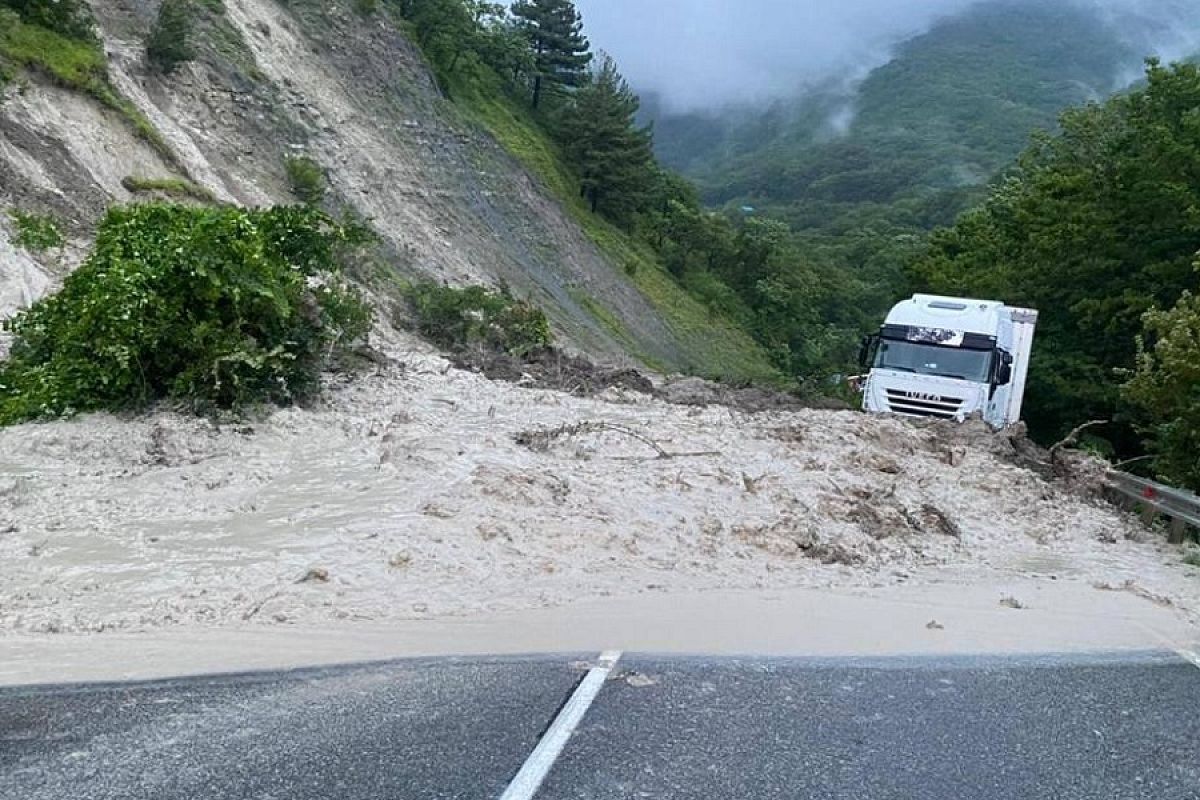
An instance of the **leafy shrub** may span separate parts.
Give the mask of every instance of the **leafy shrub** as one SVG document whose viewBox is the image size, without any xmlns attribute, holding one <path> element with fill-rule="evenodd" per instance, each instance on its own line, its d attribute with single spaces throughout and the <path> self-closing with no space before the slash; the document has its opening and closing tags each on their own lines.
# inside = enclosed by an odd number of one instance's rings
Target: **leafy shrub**
<svg viewBox="0 0 1200 800">
<path fill-rule="evenodd" d="M 339 265 L 347 254 L 343 230 L 320 212 L 302 206 L 255 210 L 152 204 L 110 209 L 100 226 L 94 250 L 82 267 L 66 279 L 63 289 L 5 323 L 16 336 L 9 361 L 0 362 L 0 424 L 92 410 L 136 408 L 167 397 L 198 410 L 241 407 L 262 402 L 290 403 L 304 399 L 318 387 L 320 369 L 337 345 L 364 335 L 370 322 L 366 308 L 339 279 Z"/>
<path fill-rule="evenodd" d="M 32 252 L 40 252 L 64 245 L 64 237 L 55 220 L 49 216 L 13 209 L 8 213 L 15 227 L 15 235 L 13 240 L 16 245 Z"/>
<path fill-rule="evenodd" d="M 175 70 L 179 64 L 192 60 L 196 55 L 191 41 L 194 27 L 194 11 L 189 0 L 163 0 L 155 22 L 146 40 L 147 56 L 149 63 L 166 75 Z"/>
<path fill-rule="evenodd" d="M 326 179 L 325 172 L 317 162 L 306 156 L 288 157 L 285 161 L 285 166 L 291 190 L 296 197 L 306 204 L 316 206 L 323 200 L 326 189 Z"/>
<path fill-rule="evenodd" d="M 1146 337 L 1139 340 L 1138 369 L 1124 388 L 1124 395 L 1145 417 L 1144 431 L 1149 435 L 1151 449 L 1157 456 L 1155 467 L 1159 476 L 1170 483 L 1200 491 L 1200 297 L 1184 292 L 1177 305 L 1169 311 L 1152 311 L 1145 315 Z"/>
<path fill-rule="evenodd" d="M 533 304 L 514 298 L 507 290 L 493 291 L 481 286 L 473 286 L 462 289 L 428 283 L 413 286 L 409 293 L 418 331 L 440 346 L 458 351 L 476 346 L 520 356 L 550 345 L 553 339 L 546 315 Z"/>
<path fill-rule="evenodd" d="M 84 0 L 0 0 L 0 7 L 10 8 L 25 22 L 74 39 L 91 40 L 95 38 L 94 22 L 90 9 Z"/>
</svg>

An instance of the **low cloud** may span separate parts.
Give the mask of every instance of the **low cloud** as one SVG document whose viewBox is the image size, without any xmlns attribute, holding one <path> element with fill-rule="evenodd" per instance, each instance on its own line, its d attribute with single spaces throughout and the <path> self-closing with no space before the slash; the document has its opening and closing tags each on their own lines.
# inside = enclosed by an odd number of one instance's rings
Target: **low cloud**
<svg viewBox="0 0 1200 800">
<path fill-rule="evenodd" d="M 657 92 L 675 110 L 699 108 L 785 96 L 816 84 L 841 83 L 887 61 L 896 44 L 927 30 L 939 19 L 988 0 L 848 0 L 642 0 L 577 0 L 594 47 L 613 53 L 629 80 L 640 90 Z M 1044 0 L 1094 7 L 1144 53 L 1159 52 L 1168 59 L 1193 54 L 1200 44 L 1200 4 L 1192 0 Z"/>
</svg>

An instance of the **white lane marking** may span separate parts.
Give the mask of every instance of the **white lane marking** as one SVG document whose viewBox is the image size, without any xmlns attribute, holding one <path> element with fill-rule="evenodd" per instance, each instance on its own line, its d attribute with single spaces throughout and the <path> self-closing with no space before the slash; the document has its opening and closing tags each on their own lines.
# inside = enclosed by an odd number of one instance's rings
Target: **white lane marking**
<svg viewBox="0 0 1200 800">
<path fill-rule="evenodd" d="M 539 742 L 505 792 L 501 795 L 500 800 L 532 800 L 613 669 L 621 656 L 621 651 L 605 651 L 600 656 L 597 665 L 590 669 Z"/>
<path fill-rule="evenodd" d="M 1152 637 L 1156 639 L 1164 646 L 1183 659 L 1200 669 L 1200 642 L 1194 646 L 1181 644 L 1146 623 L 1134 623 Z"/>
</svg>

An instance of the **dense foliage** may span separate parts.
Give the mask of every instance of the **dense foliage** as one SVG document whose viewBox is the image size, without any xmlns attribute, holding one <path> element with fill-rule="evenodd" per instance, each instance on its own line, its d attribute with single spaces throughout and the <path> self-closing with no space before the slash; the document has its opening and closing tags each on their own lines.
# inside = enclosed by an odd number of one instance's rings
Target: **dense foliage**
<svg viewBox="0 0 1200 800">
<path fill-rule="evenodd" d="M 163 73 L 168 74 L 175 70 L 179 65 L 195 58 L 195 50 L 192 42 L 195 22 L 191 0 L 163 0 L 146 42 L 147 58 L 150 64 Z"/>
<path fill-rule="evenodd" d="M 1118 447 L 1127 450 L 1137 446 L 1128 424 L 1140 421 L 1121 400 L 1119 371 L 1135 367 L 1136 343 L 1147 311 L 1174 307 L 1183 292 L 1200 286 L 1192 267 L 1200 242 L 1200 73 L 1193 64 L 1167 68 L 1151 62 L 1144 88 L 1064 114 L 1061 135 L 1040 137 L 982 207 L 964 216 L 953 228 L 935 234 L 929 252 L 914 264 L 914 277 L 927 287 L 945 293 L 1003 298 L 1040 309 L 1039 346 L 1031 375 L 1028 419 L 1035 430 L 1048 439 L 1086 418 L 1123 420 L 1127 428 L 1113 430 Z M 1181 442 L 1194 435 L 1172 428 L 1176 407 L 1153 395 L 1150 384 L 1161 379 L 1167 386 L 1183 376 L 1173 355 L 1187 348 L 1184 322 L 1194 301 L 1184 301 L 1174 315 L 1150 314 L 1147 361 L 1132 396 L 1150 416 L 1149 425 L 1167 440 Z M 1186 406 L 1189 394 L 1183 391 L 1178 401 Z"/>
<path fill-rule="evenodd" d="M 0 363 L 0 424 L 92 410 L 137 408 L 165 397 L 198 409 L 238 407 L 261 402 L 294 403 L 317 389 L 320 369 L 334 348 L 365 334 L 370 319 L 363 304 L 338 280 L 339 266 L 354 238 L 318 211 L 299 207 L 252 210 L 152 204 L 111 209 L 101 223 L 93 251 L 84 264 L 64 281 L 63 289 L 4 323 L 16 336 L 9 360 Z"/>
<path fill-rule="evenodd" d="M 77 39 L 95 39 L 94 22 L 89 6 L 85 0 L 0 0 L 0 7 L 6 7 L 13 10 L 25 23 L 38 26 L 68 38 Z"/>
<path fill-rule="evenodd" d="M 587 69 L 592 60 L 589 42 L 583 34 L 583 21 L 573 2 L 569 0 L 517 0 L 512 7 L 512 13 L 520 22 L 520 30 L 527 37 L 532 53 L 532 104 L 535 109 L 540 107 L 544 89 L 559 90 L 565 87 L 577 87 L 588 81 Z"/>
<path fill-rule="evenodd" d="M 423 282 L 412 287 L 409 292 L 411 307 L 418 331 L 437 344 L 449 350 L 459 352 L 475 348 L 521 356 L 550 345 L 552 337 L 548 321 L 543 312 L 532 304 L 515 298 L 506 290 L 493 291 L 481 286 L 458 288 Z"/>
<path fill-rule="evenodd" d="M 646 193 L 653 179 L 654 165 L 650 132 L 636 126 L 635 118 L 639 104 L 638 99 L 620 75 L 613 59 L 604 57 L 596 73 L 575 94 L 559 125 L 559 133 L 567 157 L 578 170 L 582 195 L 594 213 L 602 210 L 611 219 L 626 220 L 643 206 Z"/>
<path fill-rule="evenodd" d="M 1169 311 L 1156 311 L 1146 314 L 1146 337 L 1139 343 L 1138 370 L 1125 389 L 1125 398 L 1149 420 L 1144 431 L 1150 436 L 1156 470 L 1166 481 L 1200 490 L 1200 297 L 1186 291 L 1176 306 Z"/>
<path fill-rule="evenodd" d="M 285 169 L 289 183 L 289 187 L 295 197 L 306 204 L 314 206 L 320 205 L 325 195 L 327 187 L 326 175 L 322 167 L 309 156 L 290 156 L 285 159 Z"/>
<path fill-rule="evenodd" d="M 12 208 L 9 213 L 14 229 L 13 243 L 32 252 L 39 252 L 63 246 L 65 238 L 56 220 L 49 216 Z"/>
</svg>

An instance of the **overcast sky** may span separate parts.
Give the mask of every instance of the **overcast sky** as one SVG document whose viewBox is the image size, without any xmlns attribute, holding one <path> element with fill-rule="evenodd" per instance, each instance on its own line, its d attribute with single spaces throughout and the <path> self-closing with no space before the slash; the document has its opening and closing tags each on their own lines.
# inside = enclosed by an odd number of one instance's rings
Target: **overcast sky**
<svg viewBox="0 0 1200 800">
<path fill-rule="evenodd" d="M 806 84 L 848 77 L 885 62 L 891 49 L 899 42 L 925 30 L 940 17 L 963 9 L 981 0 L 576 0 L 594 48 L 609 51 L 617 60 L 627 78 L 641 91 L 660 90 L 675 107 L 704 107 L 789 93 Z M 1042 0 L 1046 2 L 1077 2 L 1100 6 L 1123 15 L 1132 12 L 1160 17 L 1186 13 L 1195 20 L 1200 0 Z M 1164 37 L 1180 38 L 1177 24 L 1163 27 Z M 1178 57 L 1179 42 L 1164 42 L 1169 56 Z M 1184 37 L 1194 43 L 1199 39 L 1194 28 Z"/>
</svg>

